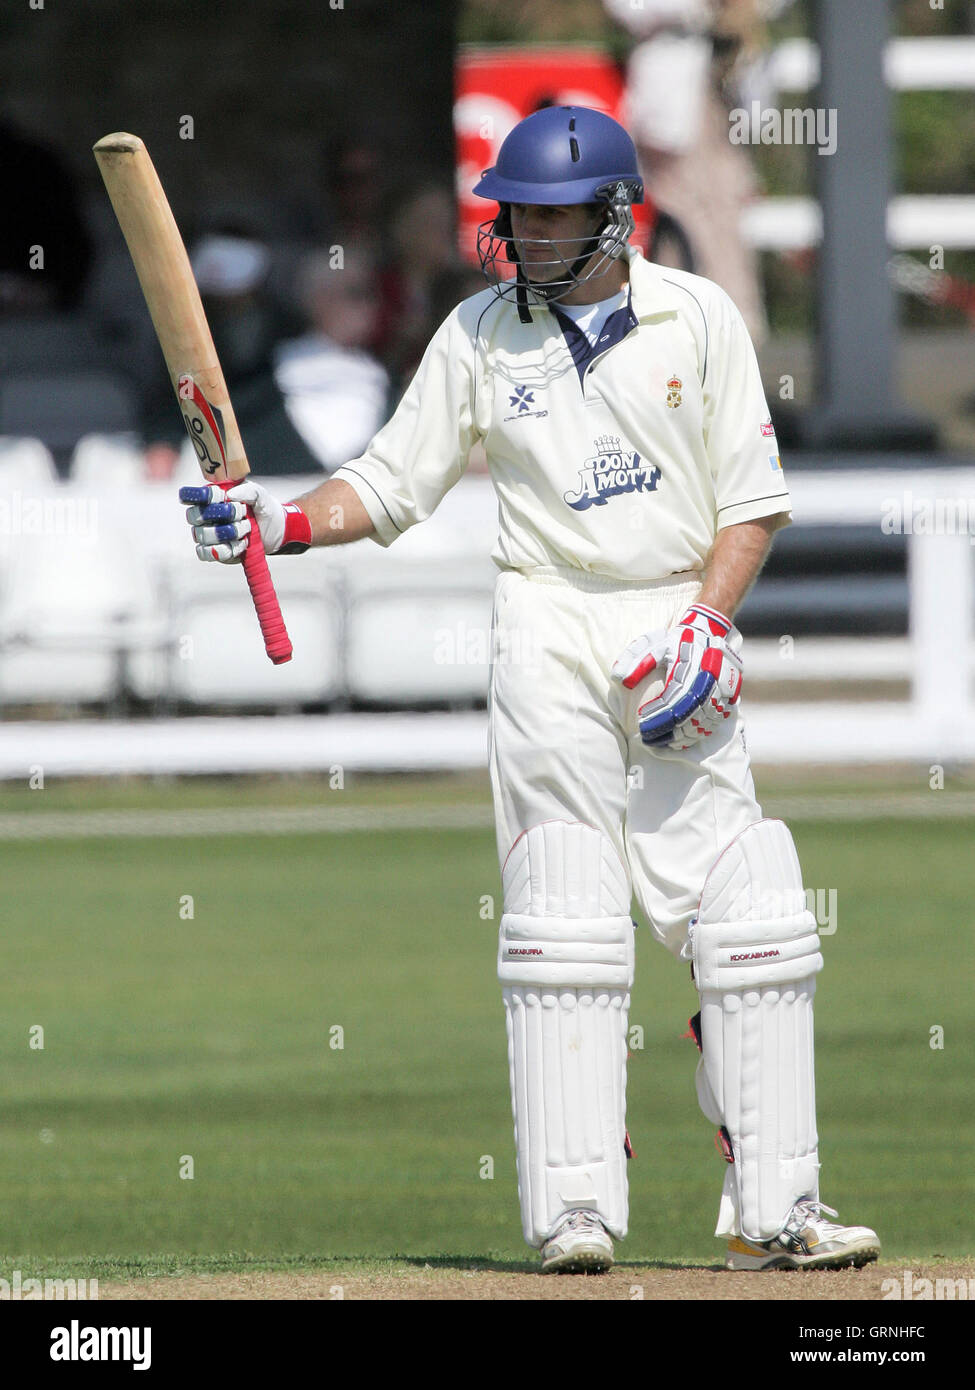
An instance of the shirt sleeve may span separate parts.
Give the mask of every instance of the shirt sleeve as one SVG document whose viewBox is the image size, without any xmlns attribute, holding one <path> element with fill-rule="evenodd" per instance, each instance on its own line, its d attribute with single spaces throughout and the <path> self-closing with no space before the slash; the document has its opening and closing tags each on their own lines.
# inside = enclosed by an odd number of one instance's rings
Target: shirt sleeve
<svg viewBox="0 0 975 1390">
<path fill-rule="evenodd" d="M 443 323 L 430 342 L 414 376 L 390 420 L 376 434 L 362 455 L 342 466 L 332 475 L 352 485 L 376 528 L 373 539 L 385 547 L 412 526 L 428 518 L 465 471 L 471 447 L 478 437 L 473 419 L 475 347 L 456 310 Z"/>
<path fill-rule="evenodd" d="M 725 291 L 716 290 L 708 318 L 707 358 L 704 376 L 704 436 L 715 489 L 718 528 L 768 516 L 779 516 L 781 526 L 791 521 L 791 500 L 785 480 L 755 351 L 741 315 Z"/>
</svg>

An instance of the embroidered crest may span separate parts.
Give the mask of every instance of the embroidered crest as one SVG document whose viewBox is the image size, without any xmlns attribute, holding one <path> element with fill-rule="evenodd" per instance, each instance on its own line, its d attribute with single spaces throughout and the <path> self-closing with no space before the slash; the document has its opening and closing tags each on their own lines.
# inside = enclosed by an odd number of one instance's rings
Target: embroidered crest
<svg viewBox="0 0 975 1390">
<path fill-rule="evenodd" d="M 682 402 L 682 383 L 680 379 L 675 376 L 668 380 L 667 385 L 668 391 L 666 403 L 669 408 L 676 408 L 680 406 Z"/>
</svg>

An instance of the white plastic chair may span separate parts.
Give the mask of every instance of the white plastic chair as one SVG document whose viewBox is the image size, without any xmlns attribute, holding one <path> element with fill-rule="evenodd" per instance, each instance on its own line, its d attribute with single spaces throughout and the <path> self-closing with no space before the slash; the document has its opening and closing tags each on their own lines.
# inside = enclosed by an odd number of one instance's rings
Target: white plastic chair
<svg viewBox="0 0 975 1390">
<path fill-rule="evenodd" d="M 165 618 L 151 570 L 139 548 L 129 545 L 94 499 L 66 487 L 50 494 L 40 532 L 17 535 L 8 557 L 7 578 L 0 601 L 0 700 L 9 704 L 107 702 L 119 692 L 128 652 L 155 648 L 165 639 Z"/>
<path fill-rule="evenodd" d="M 74 449 L 70 470 L 70 480 L 79 487 L 102 492 L 113 488 L 126 489 L 140 488 L 144 483 L 144 454 L 132 435 L 100 435 L 92 434 L 81 439 Z"/>
</svg>

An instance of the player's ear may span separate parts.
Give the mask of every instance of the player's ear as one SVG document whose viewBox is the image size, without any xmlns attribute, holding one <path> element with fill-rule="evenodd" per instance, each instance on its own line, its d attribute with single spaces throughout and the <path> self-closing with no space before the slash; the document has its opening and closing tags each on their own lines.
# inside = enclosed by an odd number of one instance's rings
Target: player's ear
<svg viewBox="0 0 975 1390">
<path fill-rule="evenodd" d="M 501 203 L 492 230 L 494 235 L 501 238 L 510 238 L 512 234 L 511 215 L 510 205 L 506 203 Z"/>
<path fill-rule="evenodd" d="M 505 245 L 506 259 L 512 263 L 517 263 L 517 253 L 513 238 L 511 218 L 511 205 L 506 203 L 499 203 L 499 211 L 492 229 L 493 236 L 504 239 Z"/>
</svg>

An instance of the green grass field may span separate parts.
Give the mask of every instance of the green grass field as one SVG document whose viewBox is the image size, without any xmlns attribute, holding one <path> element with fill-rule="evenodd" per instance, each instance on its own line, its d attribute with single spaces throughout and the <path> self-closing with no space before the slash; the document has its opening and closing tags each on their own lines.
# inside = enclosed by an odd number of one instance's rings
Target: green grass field
<svg viewBox="0 0 975 1390">
<path fill-rule="evenodd" d="M 487 1258 L 526 1268 L 518 1216 L 503 1016 L 494 965 L 500 881 L 490 829 L 396 830 L 221 837 L 221 810 L 278 805 L 486 805 L 479 778 L 437 783 L 395 779 L 331 791 L 323 783 L 65 785 L 39 793 L 4 789 L 0 812 L 211 810 L 213 837 L 13 839 L 0 840 L 5 923 L 0 981 L 0 1270 L 104 1276 L 182 1269 L 306 1268 L 338 1256 Z M 972 1014 L 975 859 L 968 820 L 792 821 L 807 886 L 837 889 L 837 932 L 824 938 L 826 965 L 817 999 L 819 1113 L 824 1201 L 882 1233 L 885 1260 L 971 1255 L 975 1204 Z M 642 932 L 630 1024 L 643 1028 L 644 1046 L 631 1052 L 628 1121 L 638 1156 L 631 1165 L 631 1236 L 620 1252 L 626 1260 L 715 1263 L 722 1247 L 711 1237 L 723 1168 L 694 1095 L 695 1047 L 681 1036 L 697 999 L 687 973 Z M 35 1026 L 43 1027 L 43 1048 L 29 1046 Z M 943 1028 L 943 1048 L 930 1046 L 934 1027 Z"/>
</svg>

